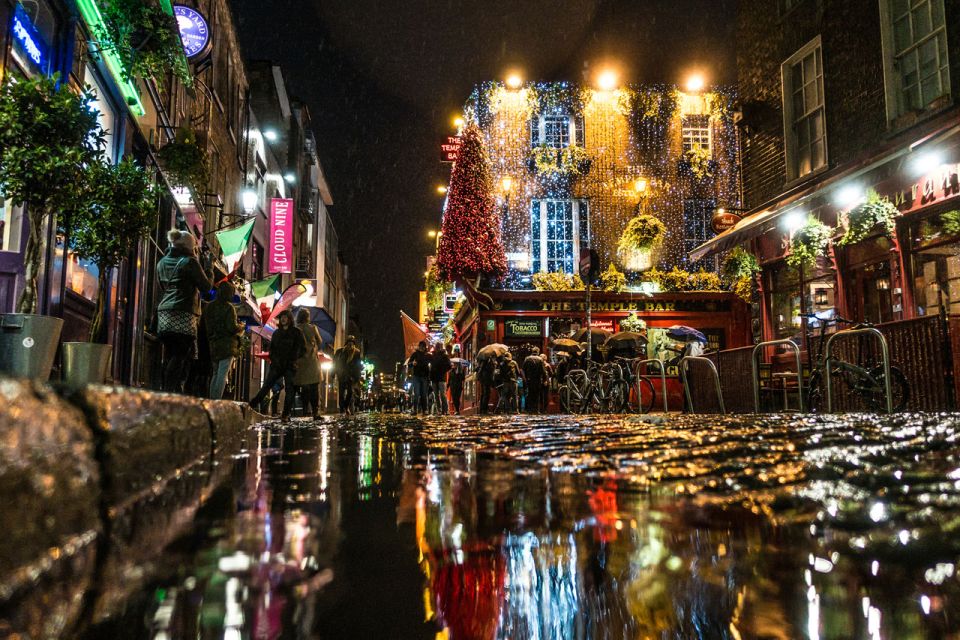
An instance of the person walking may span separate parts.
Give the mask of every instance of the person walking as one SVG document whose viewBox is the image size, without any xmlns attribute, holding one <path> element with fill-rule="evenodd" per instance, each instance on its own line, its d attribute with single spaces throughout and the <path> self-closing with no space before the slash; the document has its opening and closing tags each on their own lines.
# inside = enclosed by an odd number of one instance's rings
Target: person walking
<svg viewBox="0 0 960 640">
<path fill-rule="evenodd" d="M 296 325 L 303 335 L 306 347 L 306 351 L 299 360 L 293 382 L 298 387 L 305 414 L 316 418 L 320 415 L 319 398 L 319 385 L 321 377 L 319 358 L 319 353 L 322 347 L 322 340 L 318 328 L 310 322 L 310 311 L 305 308 L 300 308 L 296 316 Z"/>
<path fill-rule="evenodd" d="M 284 310 L 277 316 L 278 326 L 271 337 L 269 349 L 270 368 L 260 390 L 249 402 L 251 406 L 258 407 L 263 399 L 279 380 L 283 381 L 285 392 L 285 396 L 281 418 L 283 422 L 288 422 L 294 402 L 294 385 L 293 381 L 299 360 L 307 349 L 302 332 L 295 326 L 292 313 L 288 310 Z"/>
<path fill-rule="evenodd" d="M 167 252 L 157 264 L 157 274 L 161 295 L 157 310 L 157 331 L 164 348 L 164 359 L 162 389 L 168 392 L 183 393 L 192 363 L 198 356 L 198 328 L 201 311 L 201 292 L 209 291 L 212 285 L 208 269 L 204 269 L 197 257 L 196 239 L 190 232 L 173 229 L 166 234 L 170 245 Z"/>
<path fill-rule="evenodd" d="M 336 351 L 334 358 L 335 372 L 338 380 L 339 398 L 339 406 L 341 414 L 350 415 L 354 409 L 354 385 L 358 382 L 362 368 L 361 352 L 356 345 L 356 338 L 351 335 L 346 338 L 345 345 Z"/>
<path fill-rule="evenodd" d="M 416 350 L 412 353 L 407 362 L 412 381 L 413 393 L 413 414 L 427 413 L 429 409 L 428 403 L 430 368 L 431 359 L 428 353 L 426 341 L 420 341 Z"/>
<path fill-rule="evenodd" d="M 438 343 L 434 348 L 430 364 L 430 380 L 436 399 L 438 410 L 440 415 L 447 415 L 449 412 L 449 407 L 446 395 L 447 379 L 447 375 L 452 366 L 448 355 L 443 345 Z"/>
<path fill-rule="evenodd" d="M 236 311 L 232 302 L 236 290 L 233 284 L 225 280 L 218 285 L 216 299 L 205 307 L 202 316 L 206 332 L 212 369 L 212 375 L 209 387 L 209 398 L 218 400 L 222 398 L 228 375 L 236 358 L 240 353 L 240 338 L 243 334 L 243 325 L 238 323 Z"/>
<path fill-rule="evenodd" d="M 480 386 L 480 392 L 478 413 L 486 415 L 489 411 L 491 392 L 496 380 L 496 372 L 497 364 L 493 357 L 489 357 L 481 360 L 477 363 L 477 380 Z"/>
<path fill-rule="evenodd" d="M 503 357 L 499 369 L 499 379 L 503 396 L 502 406 L 507 413 L 516 413 L 518 405 L 518 388 L 519 368 L 511 355 L 508 351 Z"/>
<path fill-rule="evenodd" d="M 455 414 L 460 416 L 461 410 L 461 403 L 466 374 L 466 368 L 460 359 L 460 345 L 454 345 L 452 351 L 453 358 L 458 359 L 452 366 L 448 376 L 448 387 Z"/>
<path fill-rule="evenodd" d="M 543 389 L 546 377 L 546 367 L 543 359 L 541 358 L 539 348 L 534 347 L 530 355 L 525 358 L 522 366 L 523 376 L 526 382 L 527 395 L 526 404 L 527 413 L 536 414 L 542 413 L 543 409 L 542 401 Z"/>
</svg>

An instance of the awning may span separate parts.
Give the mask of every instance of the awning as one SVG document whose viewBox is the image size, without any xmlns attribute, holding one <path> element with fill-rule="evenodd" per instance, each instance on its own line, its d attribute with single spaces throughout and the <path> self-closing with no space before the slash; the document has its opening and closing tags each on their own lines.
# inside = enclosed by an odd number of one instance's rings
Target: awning
<svg viewBox="0 0 960 640">
<path fill-rule="evenodd" d="M 310 313 L 311 321 L 318 329 L 325 346 L 328 345 L 333 346 L 335 342 L 336 330 L 336 322 L 323 308 L 317 307 L 301 307 L 308 309 Z"/>
<path fill-rule="evenodd" d="M 729 250 L 750 239 L 763 234 L 775 225 L 777 220 L 787 209 L 762 211 L 741 219 L 735 226 L 712 238 L 689 253 L 690 261 L 695 262 L 709 255 Z"/>
</svg>

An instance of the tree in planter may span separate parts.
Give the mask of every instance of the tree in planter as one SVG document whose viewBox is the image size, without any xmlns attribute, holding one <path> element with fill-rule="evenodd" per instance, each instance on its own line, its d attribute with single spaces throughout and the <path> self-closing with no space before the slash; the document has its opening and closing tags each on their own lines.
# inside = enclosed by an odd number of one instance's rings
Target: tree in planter
<svg viewBox="0 0 960 640">
<path fill-rule="evenodd" d="M 666 227 L 660 219 L 651 215 L 641 213 L 630 220 L 618 243 L 618 252 L 626 268 L 632 271 L 640 271 L 644 269 L 644 265 L 649 268 L 649 254 L 661 244 L 666 234 Z"/>
<path fill-rule="evenodd" d="M 37 279 L 42 256 L 44 224 L 50 214 L 59 213 L 69 214 L 83 208 L 87 193 L 85 174 L 88 167 L 98 163 L 105 140 L 104 130 L 97 124 L 97 112 L 90 107 L 95 97 L 89 88 L 77 93 L 59 85 L 59 78 L 42 76 L 14 81 L 11 75 L 0 89 L 0 182 L 4 198 L 26 205 L 29 229 L 24 255 L 25 270 L 24 287 L 17 304 L 17 313 L 31 314 L 37 311 Z"/>
<path fill-rule="evenodd" d="M 125 79 L 159 77 L 171 71 L 185 86 L 192 86 L 193 80 L 183 52 L 178 26 L 175 17 L 166 13 L 156 1 L 142 0 L 102 0 L 100 4 L 104 20 L 101 32 L 96 34 L 101 45 L 114 51 L 122 62 Z"/>
<path fill-rule="evenodd" d="M 148 174 L 129 157 L 116 165 L 97 162 L 88 167 L 89 205 L 75 214 L 71 244 L 76 255 L 97 264 L 99 271 L 98 291 L 95 311 L 89 334 L 90 342 L 101 341 L 104 317 L 107 306 L 107 294 L 111 273 L 135 247 L 139 240 L 146 237 L 153 226 L 156 213 L 157 192 L 151 183 Z"/>
<path fill-rule="evenodd" d="M 826 255 L 829 246 L 831 235 L 831 229 L 815 217 L 810 216 L 802 227 L 793 233 L 790 243 L 790 254 L 785 258 L 788 265 L 795 268 L 808 268 L 814 265 L 817 259 Z"/>
</svg>

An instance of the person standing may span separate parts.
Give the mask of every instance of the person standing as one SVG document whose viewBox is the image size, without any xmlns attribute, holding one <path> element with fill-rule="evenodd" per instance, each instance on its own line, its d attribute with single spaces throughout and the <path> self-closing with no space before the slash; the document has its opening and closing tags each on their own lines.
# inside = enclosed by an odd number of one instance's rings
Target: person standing
<svg viewBox="0 0 960 640">
<path fill-rule="evenodd" d="M 296 325 L 303 335 L 306 347 L 306 351 L 299 361 L 294 378 L 294 384 L 298 386 L 305 414 L 317 418 L 320 412 L 319 401 L 319 386 L 321 375 L 319 360 L 319 353 L 322 347 L 322 340 L 318 328 L 310 322 L 310 312 L 305 308 L 300 308 L 296 316 Z"/>
<path fill-rule="evenodd" d="M 536 414 L 542 413 L 542 401 L 543 389 L 546 376 L 546 370 L 543 358 L 541 358 L 539 348 L 534 347 L 530 355 L 525 358 L 522 366 L 523 376 L 526 381 L 527 396 L 526 405 L 527 413 Z"/>
<path fill-rule="evenodd" d="M 477 380 L 480 386 L 479 406 L 478 411 L 481 415 L 489 412 L 489 408 L 491 391 L 495 383 L 496 373 L 496 362 L 493 357 L 488 357 L 477 362 Z"/>
<path fill-rule="evenodd" d="M 448 377 L 448 386 L 454 410 L 457 416 L 461 414 L 461 403 L 466 374 L 466 368 L 460 358 L 460 345 L 453 345 L 452 355 L 457 361 L 453 362 Z"/>
<path fill-rule="evenodd" d="M 161 294 L 157 312 L 157 331 L 164 348 L 164 360 L 162 390 L 169 392 L 183 393 L 193 360 L 197 360 L 198 350 L 197 340 L 199 320 L 201 312 L 201 292 L 209 291 L 212 286 L 208 270 L 203 269 L 197 255 L 196 239 L 190 232 L 173 229 L 167 235 L 170 245 L 167 252 L 157 265 L 157 273 Z"/>
<path fill-rule="evenodd" d="M 235 359 L 240 353 L 240 338 L 243 333 L 243 325 L 238 323 L 236 311 L 232 302 L 236 291 L 234 285 L 227 280 L 218 285 L 216 299 L 205 307 L 202 317 L 206 332 L 213 372 L 209 387 L 209 398 L 218 400 L 222 398 L 227 378 Z"/>
<path fill-rule="evenodd" d="M 447 375 L 452 366 L 448 355 L 443 345 L 438 343 L 434 348 L 430 364 L 430 381 L 436 398 L 438 410 L 440 415 L 446 415 L 450 412 L 446 395 L 447 379 Z"/>
<path fill-rule="evenodd" d="M 420 341 L 417 348 L 408 359 L 407 363 L 412 377 L 413 395 L 413 414 L 426 413 L 428 409 L 429 382 L 431 358 L 427 351 L 427 345 L 426 341 Z"/>
<path fill-rule="evenodd" d="M 345 345 L 336 351 L 334 358 L 335 372 L 338 380 L 339 400 L 339 406 L 341 414 L 348 415 L 353 412 L 354 386 L 359 380 L 359 373 L 362 369 L 361 353 L 357 347 L 355 337 L 351 335 L 346 338 Z"/>
<path fill-rule="evenodd" d="M 503 357 L 499 370 L 499 375 L 503 397 L 503 407 L 506 412 L 511 413 L 516 413 L 518 405 L 518 388 L 519 368 L 511 355 L 508 351 Z"/>
<path fill-rule="evenodd" d="M 284 310 L 277 316 L 278 326 L 271 337 L 269 349 L 270 367 L 259 391 L 249 402 L 251 406 L 258 407 L 266 395 L 278 381 L 283 380 L 285 392 L 285 398 L 281 418 L 283 422 L 288 422 L 293 406 L 295 393 L 293 380 L 299 360 L 307 350 L 303 335 L 299 329 L 295 326 L 292 313 L 288 310 Z"/>
</svg>

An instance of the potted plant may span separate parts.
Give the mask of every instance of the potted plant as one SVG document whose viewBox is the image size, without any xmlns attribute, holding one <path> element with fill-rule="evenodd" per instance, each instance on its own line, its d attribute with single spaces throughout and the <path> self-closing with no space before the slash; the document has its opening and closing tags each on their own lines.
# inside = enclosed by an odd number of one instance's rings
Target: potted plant
<svg viewBox="0 0 960 640">
<path fill-rule="evenodd" d="M 557 292 L 572 291 L 581 291 L 585 289 L 585 285 L 578 274 L 568 274 L 560 272 L 540 272 L 533 274 L 532 279 L 534 287 L 537 291 L 553 291 Z"/>
<path fill-rule="evenodd" d="M 187 128 L 177 130 L 174 140 L 161 147 L 157 153 L 158 160 L 162 168 L 174 185 L 189 188 L 198 197 L 203 193 L 208 182 L 208 174 L 206 154 L 199 144 L 194 131 Z"/>
<path fill-rule="evenodd" d="M 842 217 L 845 233 L 837 242 L 840 247 L 860 242 L 868 237 L 879 227 L 886 236 L 891 236 L 895 229 L 895 219 L 899 212 L 897 208 L 888 198 L 882 197 L 874 190 L 869 190 L 865 201 L 852 209 Z"/>
<path fill-rule="evenodd" d="M 0 183 L 4 197 L 24 206 L 29 229 L 24 250 L 24 281 L 14 314 L 0 314 L 0 371 L 13 375 L 46 380 L 49 376 L 59 339 L 63 319 L 36 315 L 38 298 L 37 281 L 43 254 L 45 226 L 52 214 L 59 212 L 66 215 L 81 208 L 86 195 L 84 175 L 87 167 L 97 163 L 105 140 L 103 131 L 97 122 L 97 113 L 90 106 L 95 96 L 88 90 L 76 92 L 61 84 L 58 77 L 13 78 L 11 74 L 0 89 Z"/>
<path fill-rule="evenodd" d="M 831 236 L 831 229 L 815 217 L 810 216 L 802 227 L 793 233 L 790 243 L 790 252 L 785 259 L 788 265 L 795 268 L 808 268 L 814 265 L 817 259 L 826 255 Z"/>
<path fill-rule="evenodd" d="M 97 162 L 88 167 L 89 205 L 76 213 L 71 241 L 75 254 L 96 264 L 99 270 L 97 295 L 95 309 L 89 332 L 89 342 L 67 342 L 63 344 L 64 381 L 71 386 L 80 386 L 90 383 L 104 383 L 110 367 L 112 347 L 106 343 L 105 319 L 111 273 L 149 232 L 155 220 L 157 194 L 150 182 L 149 175 L 130 158 L 126 158 L 117 165 Z"/>
<path fill-rule="evenodd" d="M 183 50 L 176 18 L 167 12 L 154 0 L 104 0 L 99 3 L 103 17 L 103 28 L 95 34 L 101 46 L 114 51 L 122 62 L 125 79 L 142 78 L 159 78 L 171 71 L 185 86 L 192 86 L 193 80 Z"/>
<path fill-rule="evenodd" d="M 728 253 L 723 262 L 721 271 L 730 289 L 746 302 L 750 302 L 753 296 L 755 281 L 755 275 L 761 270 L 758 258 L 741 247 L 737 247 Z"/>
<path fill-rule="evenodd" d="M 618 244 L 618 253 L 626 270 L 637 272 L 648 270 L 652 265 L 652 251 L 661 244 L 666 234 L 666 228 L 662 221 L 654 216 L 641 213 L 630 220 L 621 237 Z"/>
<path fill-rule="evenodd" d="M 626 290 L 627 284 L 625 274 L 619 271 L 613 263 L 610 263 L 607 270 L 600 276 L 600 281 L 601 287 L 604 291 L 616 293 L 621 293 Z"/>
</svg>

